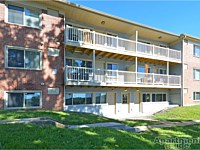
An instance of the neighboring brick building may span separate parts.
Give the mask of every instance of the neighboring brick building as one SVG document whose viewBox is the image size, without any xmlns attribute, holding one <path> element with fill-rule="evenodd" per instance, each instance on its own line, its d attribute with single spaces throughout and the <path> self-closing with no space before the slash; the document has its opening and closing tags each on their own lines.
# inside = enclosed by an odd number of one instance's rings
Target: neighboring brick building
<svg viewBox="0 0 200 150">
<path fill-rule="evenodd" d="M 27 109 L 34 108 L 86 112 L 108 116 L 115 115 L 133 115 L 140 112 L 151 113 L 161 110 L 172 105 L 186 105 L 199 104 L 200 100 L 200 68 L 199 70 L 200 56 L 200 40 L 194 37 L 183 35 L 177 35 L 142 25 L 82 7 L 78 5 L 68 2 L 54 0 L 50 1 L 27 1 L 11 2 L 0 0 L 0 109 Z"/>
</svg>

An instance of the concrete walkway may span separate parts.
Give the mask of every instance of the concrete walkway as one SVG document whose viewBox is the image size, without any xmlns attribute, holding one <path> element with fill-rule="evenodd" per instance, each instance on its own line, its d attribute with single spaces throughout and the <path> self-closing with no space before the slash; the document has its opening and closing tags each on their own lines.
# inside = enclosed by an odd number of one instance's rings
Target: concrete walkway
<svg viewBox="0 0 200 150">
<path fill-rule="evenodd" d="M 105 123 L 98 123 L 92 124 L 78 125 L 72 125 L 68 127 L 72 129 L 75 128 L 82 128 L 97 127 L 104 127 L 113 128 L 121 130 L 124 130 L 130 132 L 135 132 L 135 128 L 119 123 L 113 122 L 107 122 Z"/>
<path fill-rule="evenodd" d="M 171 127 L 182 126 L 188 126 L 198 124 L 200 124 L 200 120 L 187 121 L 177 122 L 161 122 L 161 124 L 155 125 L 141 126 L 131 127 L 121 123 L 114 122 L 96 123 L 92 124 L 76 125 L 65 125 L 59 122 L 48 117 L 42 117 L 38 118 L 26 118 L 22 119 L 6 120 L 0 121 L 0 124 L 19 124 L 24 123 L 22 124 L 32 123 L 40 125 L 54 125 L 55 127 L 62 128 L 67 128 L 71 129 L 78 128 L 82 128 L 99 127 L 103 127 L 112 128 L 129 132 L 141 132 L 152 129 L 157 128 Z"/>
<path fill-rule="evenodd" d="M 53 118 L 45 117 L 40 117 L 36 118 L 28 118 L 18 119 L 8 120 L 4 120 L 0 121 L 0 124 L 23 124 L 32 123 L 40 125 L 54 125 L 55 127 L 62 128 L 67 128 L 68 126 L 61 123 L 57 121 L 52 119 Z"/>
<path fill-rule="evenodd" d="M 140 126 L 132 127 L 119 123 L 112 122 L 102 123 L 89 124 L 81 125 L 72 125 L 68 127 L 71 128 L 81 128 L 98 127 L 106 127 L 113 128 L 121 130 L 124 130 L 130 132 L 143 132 L 150 129 L 159 128 L 169 127 L 184 126 L 188 126 L 198 124 L 200 124 L 200 120 L 195 120 L 193 121 L 176 122 L 162 122 L 162 124 L 156 125 Z"/>
</svg>

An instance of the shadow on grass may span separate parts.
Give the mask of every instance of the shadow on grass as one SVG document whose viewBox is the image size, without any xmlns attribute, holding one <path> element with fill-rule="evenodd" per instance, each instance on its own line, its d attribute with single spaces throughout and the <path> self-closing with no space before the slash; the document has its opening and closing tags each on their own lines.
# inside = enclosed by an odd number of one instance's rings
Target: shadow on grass
<svg viewBox="0 0 200 150">
<path fill-rule="evenodd" d="M 15 148 L 22 149 L 57 149 L 164 149 L 164 145 L 154 143 L 155 138 L 173 138 L 177 137 L 182 138 L 195 138 L 199 137 L 200 125 L 193 126 L 187 127 L 177 127 L 171 128 L 155 129 L 148 131 L 140 133 L 136 133 L 107 128 L 92 128 L 70 129 L 64 129 L 56 128 L 52 126 L 48 126 L 42 127 L 32 124 L 11 124 L 7 125 L 0 125 L 0 135 L 5 135 L 0 137 L 0 149 L 11 149 Z M 191 144 L 191 149 L 198 149 L 200 145 L 198 144 Z"/>
<path fill-rule="evenodd" d="M 113 122 L 113 121 L 117 122 L 117 120 L 107 118 L 99 116 L 93 114 L 83 113 L 70 112 L 54 111 L 36 110 L 10 110 L 8 111 L 0 111 L 0 120 L 8 120 L 25 118 L 29 118 L 44 117 L 49 117 L 62 123 L 68 125 L 76 124 L 76 125 L 93 123 L 106 122 Z"/>
</svg>

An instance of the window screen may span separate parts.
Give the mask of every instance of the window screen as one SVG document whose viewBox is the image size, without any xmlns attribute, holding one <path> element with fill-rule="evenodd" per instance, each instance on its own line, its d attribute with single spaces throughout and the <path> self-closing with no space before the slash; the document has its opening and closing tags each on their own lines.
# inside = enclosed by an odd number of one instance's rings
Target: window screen
<svg viewBox="0 0 200 150">
<path fill-rule="evenodd" d="M 23 19 L 23 13 L 24 9 L 23 8 L 11 5 L 8 5 L 8 22 L 19 24 L 22 24 L 23 26 L 23 21 L 24 17 Z"/>
</svg>

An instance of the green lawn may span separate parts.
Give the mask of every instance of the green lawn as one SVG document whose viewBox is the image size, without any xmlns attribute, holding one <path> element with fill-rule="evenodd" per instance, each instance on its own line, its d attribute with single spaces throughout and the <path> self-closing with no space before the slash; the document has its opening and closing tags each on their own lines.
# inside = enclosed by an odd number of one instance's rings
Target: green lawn
<svg viewBox="0 0 200 150">
<path fill-rule="evenodd" d="M 192 138 L 198 138 L 200 135 L 199 131 L 200 129 L 200 125 L 193 126 L 187 127 L 180 127 L 170 128 L 156 129 L 148 131 L 141 133 L 135 133 L 118 130 L 114 129 L 106 128 L 93 128 L 71 129 L 66 129 L 56 128 L 52 126 L 40 126 L 32 124 L 10 124 L 8 125 L 0 125 L 0 149 L 62 149 L 164 149 L 164 146 L 154 142 L 155 138 L 175 138 L 175 137 L 191 139 Z M 190 148 L 195 149 L 199 149 L 200 145 L 199 143 L 197 144 L 192 144 Z"/>
<path fill-rule="evenodd" d="M 170 145 L 154 143 L 155 138 L 159 138 L 166 139 L 179 137 L 180 138 L 186 138 L 186 140 L 200 137 L 200 125 L 196 125 L 183 127 L 179 127 L 156 129 L 149 130 L 141 133 L 137 133 L 129 132 L 108 128 L 98 128 L 66 129 L 57 128 L 51 125 L 44 126 L 33 124 L 8 124 L 6 125 L 0 125 L 0 149 L 68 149 L 162 149 Z M 103 117 L 90 114 L 81 113 L 63 112 L 36 110 L 24 111 L 26 110 L 14 110 L 12 111 L 0 111 L 0 120 L 9 120 L 22 118 L 39 117 L 50 117 L 63 123 L 68 125 L 75 124 L 81 124 L 103 122 L 119 122 L 124 123 L 131 126 L 146 125 L 151 124 L 158 124 L 158 122 L 148 121 L 132 121 L 128 120 L 124 121 L 120 121 Z M 161 120 L 185 120 L 200 119 L 200 106 L 193 106 L 191 107 L 181 107 L 175 108 L 165 113 L 160 113 L 155 115 L 155 118 Z M 191 149 L 199 149 L 200 145 L 200 138 L 197 144 L 193 144 L 189 145 Z M 180 148 L 176 148 L 175 144 L 171 144 L 172 147 L 169 149 L 182 149 Z"/>
<path fill-rule="evenodd" d="M 155 114 L 155 118 L 153 118 L 159 120 L 174 121 L 178 121 L 195 120 L 200 120 L 200 105 L 194 105 L 196 106 L 191 106 L 179 107 L 173 108 L 168 111 L 163 113 L 159 113 Z"/>
<path fill-rule="evenodd" d="M 99 116 L 91 114 L 82 113 L 70 112 L 54 111 L 36 110 L 10 110 L 8 111 L 0 111 L 0 120 L 8 120 L 24 118 L 44 117 L 49 117 L 56 120 L 68 125 L 75 124 L 79 125 L 80 124 L 94 123 L 101 122 L 106 122 L 115 121 L 115 120 Z"/>
<path fill-rule="evenodd" d="M 0 120 L 8 120 L 24 118 L 44 117 L 49 117 L 58 121 L 64 124 L 69 125 L 77 125 L 94 123 L 105 122 L 120 122 L 126 124 L 130 126 L 139 126 L 151 124 L 158 124 L 158 122 L 146 121 L 139 120 L 131 121 L 130 120 L 122 121 L 112 119 L 104 117 L 91 114 L 83 113 L 70 112 L 54 111 L 36 110 L 11 110 L 7 111 L 0 111 Z"/>
</svg>

